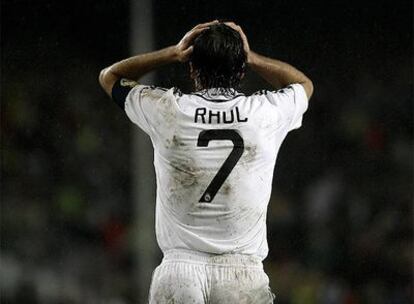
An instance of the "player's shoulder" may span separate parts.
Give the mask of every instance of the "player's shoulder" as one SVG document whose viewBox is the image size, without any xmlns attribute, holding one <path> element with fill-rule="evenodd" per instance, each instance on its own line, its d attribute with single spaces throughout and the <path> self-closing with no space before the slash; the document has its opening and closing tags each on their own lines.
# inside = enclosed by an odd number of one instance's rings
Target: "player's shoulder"
<svg viewBox="0 0 414 304">
<path fill-rule="evenodd" d="M 138 83 L 136 83 L 134 87 L 134 89 L 142 92 L 143 93 L 153 93 L 157 94 L 162 95 L 171 90 L 171 88 L 167 88 L 160 86 L 154 85 L 150 85 Z"/>
<path fill-rule="evenodd" d="M 182 95 L 182 93 L 179 88 L 175 87 L 170 88 L 154 85 L 148 85 L 139 83 L 135 83 L 131 89 L 130 94 L 132 99 L 143 99 L 141 100 L 149 99 L 153 100 L 162 99 L 168 95 L 170 97 L 178 97 Z"/>
<path fill-rule="evenodd" d="M 290 91 L 294 91 L 298 89 L 298 86 L 300 86 L 300 84 L 292 84 L 285 87 L 278 89 L 274 90 L 264 89 L 259 90 L 251 94 L 251 96 L 264 96 L 278 94 L 286 94 L 290 92 Z"/>
</svg>

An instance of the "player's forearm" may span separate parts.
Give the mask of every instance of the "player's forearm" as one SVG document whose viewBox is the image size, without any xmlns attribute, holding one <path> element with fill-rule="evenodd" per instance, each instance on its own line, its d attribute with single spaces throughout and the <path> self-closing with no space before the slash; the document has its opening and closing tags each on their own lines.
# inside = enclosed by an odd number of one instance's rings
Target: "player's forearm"
<svg viewBox="0 0 414 304">
<path fill-rule="evenodd" d="M 248 64 L 251 69 L 257 73 L 274 87 L 286 86 L 295 83 L 301 84 L 304 88 L 309 99 L 313 92 L 313 85 L 311 80 L 303 73 L 297 69 L 290 65 L 284 62 L 274 59 L 269 58 L 250 51 L 250 53 L 248 56 Z"/>
<path fill-rule="evenodd" d="M 131 57 L 111 65 L 109 71 L 117 76 L 134 80 L 137 80 L 145 74 L 163 65 L 177 61 L 175 47 L 171 46 L 160 50 L 139 55 Z"/>
<path fill-rule="evenodd" d="M 120 61 L 102 70 L 99 77 L 100 84 L 107 93 L 111 96 L 111 90 L 113 85 L 118 79 L 123 78 L 137 80 L 147 73 L 163 65 L 178 61 L 176 47 L 172 46 L 160 50 L 138 55 Z"/>
</svg>

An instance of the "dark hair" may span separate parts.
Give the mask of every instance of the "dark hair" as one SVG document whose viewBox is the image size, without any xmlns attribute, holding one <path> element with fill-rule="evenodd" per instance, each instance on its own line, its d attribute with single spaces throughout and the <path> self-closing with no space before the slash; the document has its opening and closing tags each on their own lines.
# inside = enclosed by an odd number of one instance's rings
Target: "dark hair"
<svg viewBox="0 0 414 304">
<path fill-rule="evenodd" d="M 196 89 L 221 88 L 238 88 L 244 72 L 246 59 L 246 55 L 243 46 L 243 42 L 239 33 L 223 23 L 213 25 L 199 35 L 194 41 L 194 48 L 190 60 L 197 74 L 196 85 Z"/>
</svg>

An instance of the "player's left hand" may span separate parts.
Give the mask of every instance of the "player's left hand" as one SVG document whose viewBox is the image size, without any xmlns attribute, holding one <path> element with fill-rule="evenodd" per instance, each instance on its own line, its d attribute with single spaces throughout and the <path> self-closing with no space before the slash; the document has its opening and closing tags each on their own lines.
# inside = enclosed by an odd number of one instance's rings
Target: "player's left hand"
<svg viewBox="0 0 414 304">
<path fill-rule="evenodd" d="M 184 62 L 188 61 L 193 49 L 192 43 L 197 36 L 205 30 L 209 28 L 209 26 L 219 23 L 218 19 L 213 21 L 196 25 L 195 27 L 185 34 L 183 38 L 180 41 L 175 47 L 175 49 L 178 61 L 183 62 Z"/>
</svg>

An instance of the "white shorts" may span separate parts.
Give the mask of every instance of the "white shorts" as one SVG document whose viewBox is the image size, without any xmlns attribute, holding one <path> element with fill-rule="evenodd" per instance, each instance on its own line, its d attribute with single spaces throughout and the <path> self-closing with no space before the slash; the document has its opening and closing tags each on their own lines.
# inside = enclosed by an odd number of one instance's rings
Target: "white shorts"
<svg viewBox="0 0 414 304">
<path fill-rule="evenodd" d="M 184 250 L 171 250 L 165 254 L 161 264 L 154 270 L 149 297 L 149 304 L 163 304 L 167 303 L 182 304 L 214 304 L 218 303 L 233 304 L 245 304 L 249 303 L 262 304 L 273 303 L 274 295 L 270 290 L 268 277 L 263 269 L 263 265 L 260 258 L 252 256 L 236 254 L 230 254 L 216 255 Z"/>
</svg>

